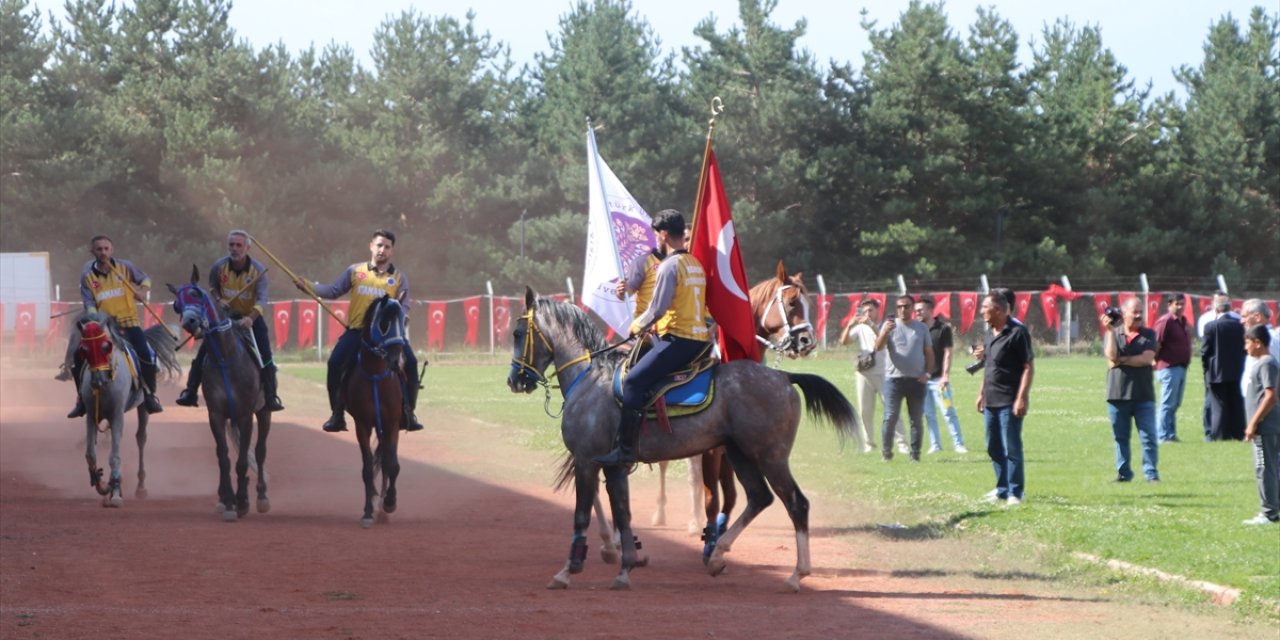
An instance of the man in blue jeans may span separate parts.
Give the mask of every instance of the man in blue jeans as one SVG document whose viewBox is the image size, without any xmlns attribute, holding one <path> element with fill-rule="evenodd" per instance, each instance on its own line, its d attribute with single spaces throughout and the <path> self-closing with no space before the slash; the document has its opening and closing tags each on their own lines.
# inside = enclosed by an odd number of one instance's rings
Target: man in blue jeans
<svg viewBox="0 0 1280 640">
<path fill-rule="evenodd" d="M 1161 384 L 1161 390 L 1156 418 L 1157 434 L 1160 442 L 1177 442 L 1176 414 L 1184 395 L 1186 374 L 1191 355 L 1191 341 L 1184 315 L 1185 296 L 1181 293 L 1165 293 L 1163 300 L 1168 311 L 1153 324 L 1157 345 L 1155 360 L 1155 375 Z"/>
<path fill-rule="evenodd" d="M 942 451 L 939 424 L 939 413 L 946 422 L 956 453 L 967 453 L 962 434 L 949 380 L 954 342 L 952 327 L 944 318 L 934 315 L 935 300 L 931 294 L 924 294 L 915 304 L 916 317 L 928 327 L 934 354 L 933 365 L 929 372 L 924 412 L 930 440 L 929 454 Z"/>
<path fill-rule="evenodd" d="M 1136 426 L 1142 448 L 1142 467 L 1147 482 L 1158 482 L 1158 445 L 1155 422 L 1155 400 L 1153 370 L 1157 347 L 1155 332 L 1143 326 L 1143 304 L 1141 299 L 1135 297 L 1126 301 L 1122 307 L 1121 326 L 1115 328 L 1116 320 L 1105 314 L 1099 319 L 1110 331 L 1104 342 L 1104 354 L 1108 362 L 1107 385 L 1108 410 L 1115 442 L 1115 462 L 1118 473 L 1113 482 L 1130 482 L 1133 478 L 1130 444 L 1131 424 Z"/>
<path fill-rule="evenodd" d="M 909 454 L 912 461 L 919 462 L 922 442 L 922 417 L 927 389 L 928 373 L 933 367 L 934 354 L 928 328 L 914 317 L 915 299 L 903 293 L 896 301 L 896 317 L 891 316 L 883 323 L 875 344 L 875 351 L 885 349 L 889 358 L 886 364 L 883 396 L 884 416 L 882 427 L 882 459 L 887 462 L 892 459 L 892 437 L 900 419 L 902 400 L 906 401 L 910 426 Z"/>
<path fill-rule="evenodd" d="M 991 292 L 984 297 L 981 308 L 983 319 L 990 328 L 985 334 L 982 356 L 985 362 L 982 381 L 975 406 L 984 416 L 988 454 L 993 463 L 997 487 L 983 497 L 990 501 L 1006 501 L 1009 506 L 1022 504 L 1025 485 L 1025 474 L 1022 441 L 1022 424 L 1028 409 L 1029 393 L 1034 375 L 1034 356 L 1029 332 L 1023 324 L 1011 322 L 1009 302 L 1001 293 Z"/>
</svg>

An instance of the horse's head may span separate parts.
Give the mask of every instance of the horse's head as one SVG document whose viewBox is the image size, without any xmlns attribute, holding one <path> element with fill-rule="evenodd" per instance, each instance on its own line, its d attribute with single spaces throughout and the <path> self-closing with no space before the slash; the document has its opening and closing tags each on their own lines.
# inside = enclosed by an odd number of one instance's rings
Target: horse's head
<svg viewBox="0 0 1280 640">
<path fill-rule="evenodd" d="M 113 375 L 112 366 L 112 356 L 115 348 L 109 325 L 105 319 L 94 315 L 89 315 L 79 323 L 80 339 L 79 352 L 91 372 L 91 383 L 94 388 L 100 388 L 108 382 Z"/>
<path fill-rule="evenodd" d="M 809 319 L 808 291 L 803 282 L 802 273 L 787 275 L 783 262 L 779 261 L 775 278 L 764 281 L 752 288 L 753 309 L 756 317 L 757 334 L 769 343 L 771 348 L 792 358 L 808 355 L 816 348 L 816 337 Z"/>
<path fill-rule="evenodd" d="M 375 301 L 366 312 L 363 333 L 365 345 L 372 351 L 381 356 L 390 360 L 398 359 L 402 350 L 408 343 L 405 330 L 405 314 L 403 306 L 394 298 L 383 296 Z"/>
<path fill-rule="evenodd" d="M 202 289 L 198 284 L 199 278 L 198 268 L 193 264 L 191 280 L 180 287 L 175 287 L 171 284 L 167 284 L 168 289 L 174 294 L 175 298 L 173 305 L 174 311 L 180 316 L 182 328 L 198 340 L 212 329 L 220 326 L 223 322 L 219 306 L 209 293 Z"/>
<path fill-rule="evenodd" d="M 546 384 L 546 378 L 543 373 L 553 359 L 554 353 L 544 331 L 540 330 L 536 320 L 537 296 L 530 287 L 526 287 L 525 311 L 522 316 L 515 320 L 512 336 L 513 353 L 512 363 L 507 382 L 509 389 L 514 393 L 531 393 L 539 383 Z"/>
</svg>

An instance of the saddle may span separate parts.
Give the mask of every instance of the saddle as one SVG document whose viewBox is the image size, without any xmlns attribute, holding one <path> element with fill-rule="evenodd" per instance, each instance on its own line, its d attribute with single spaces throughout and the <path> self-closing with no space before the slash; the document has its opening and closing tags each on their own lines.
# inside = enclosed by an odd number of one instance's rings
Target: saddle
<svg viewBox="0 0 1280 640">
<path fill-rule="evenodd" d="M 710 342 L 707 348 L 685 368 L 671 373 L 661 379 L 648 394 L 645 405 L 646 418 L 656 418 L 661 422 L 665 422 L 664 417 L 678 417 L 696 414 L 706 409 L 714 399 L 714 371 L 720 360 L 712 354 Z M 624 378 L 630 368 L 649 347 L 646 343 L 634 350 L 631 355 L 614 373 L 612 388 L 615 401 L 621 407 Z M 664 407 L 658 407 L 660 398 Z M 669 431 L 669 427 L 664 424 L 664 428 Z"/>
</svg>

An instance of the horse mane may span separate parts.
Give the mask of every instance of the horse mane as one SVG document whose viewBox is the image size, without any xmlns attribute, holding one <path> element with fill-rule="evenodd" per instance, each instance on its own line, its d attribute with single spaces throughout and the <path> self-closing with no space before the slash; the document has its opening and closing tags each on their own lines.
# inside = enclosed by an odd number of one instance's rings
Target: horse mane
<svg viewBox="0 0 1280 640">
<path fill-rule="evenodd" d="M 589 351 L 594 352 L 602 350 L 609 346 L 606 342 L 603 333 L 595 322 L 584 312 L 575 305 L 540 297 L 537 302 L 539 310 L 548 312 L 557 324 L 567 328 L 578 342 Z M 622 355 L 615 349 L 592 358 L 592 365 L 614 367 L 621 361 Z"/>
</svg>

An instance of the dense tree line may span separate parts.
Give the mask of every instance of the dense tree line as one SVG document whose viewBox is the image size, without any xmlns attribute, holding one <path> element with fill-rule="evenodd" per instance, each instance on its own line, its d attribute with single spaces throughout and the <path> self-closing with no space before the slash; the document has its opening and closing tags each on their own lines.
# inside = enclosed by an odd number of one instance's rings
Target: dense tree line
<svg viewBox="0 0 1280 640">
<path fill-rule="evenodd" d="M 1020 35 L 994 11 L 982 10 L 966 35 L 951 29 L 943 5 L 915 1 L 891 26 L 863 21 L 871 43 L 862 65 L 818 62 L 798 44 L 806 22 L 782 27 L 769 19 L 778 0 L 740 0 L 739 26 L 724 31 L 709 19 L 695 28 L 702 45 L 664 56 L 654 29 L 624 0 L 581 0 L 563 15 L 546 51 L 518 69 L 505 45 L 476 30 L 473 17 L 425 16 L 408 10 L 378 27 L 368 69 L 347 46 L 292 52 L 278 45 L 257 49 L 228 27 L 229 0 L 71 0 L 65 20 L 53 22 L 21 0 L 0 0 L 0 250 L 49 250 L 59 283 L 72 284 L 92 233 L 104 232 L 158 279 L 176 279 L 222 254 L 225 230 L 246 227 L 298 272 L 326 279 L 362 255 L 371 228 L 388 226 L 403 236 L 396 256 L 420 296 L 473 293 L 488 279 L 504 292 L 525 284 L 560 291 L 566 275 L 580 281 L 586 225 L 585 129 L 589 117 L 605 160 L 647 209 L 692 209 L 711 96 L 722 96 L 729 109 L 718 121 L 715 143 L 751 277 L 765 277 L 780 257 L 793 269 L 825 274 L 829 287 L 849 290 L 903 274 L 912 280 L 940 282 L 982 273 L 1037 282 L 1146 272 L 1164 278 L 1205 278 L 1220 272 L 1257 290 L 1280 290 L 1280 18 L 1259 7 L 1246 17 L 1225 16 L 1208 26 L 1203 61 L 1176 74 L 1187 94 L 1180 100 L 1136 86 L 1093 28 L 1060 21 L 1037 33 L 1030 62 L 1017 62 Z M 278 275 L 272 289 L 290 290 Z"/>
</svg>

